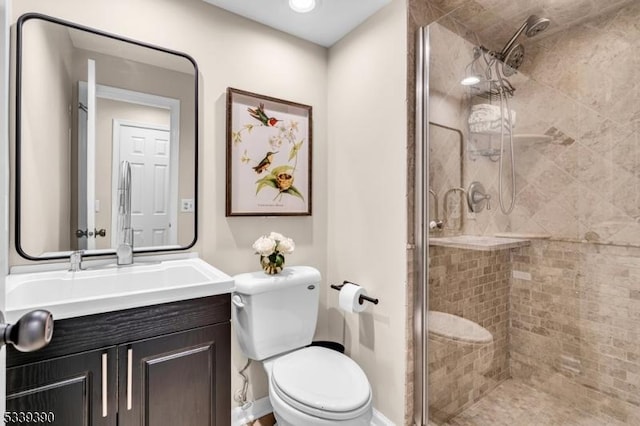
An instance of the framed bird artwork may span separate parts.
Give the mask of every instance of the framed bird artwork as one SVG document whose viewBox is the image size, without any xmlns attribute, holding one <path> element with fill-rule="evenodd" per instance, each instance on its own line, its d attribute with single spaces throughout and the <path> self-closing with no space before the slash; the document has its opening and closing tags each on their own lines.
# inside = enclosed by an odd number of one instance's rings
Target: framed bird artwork
<svg viewBox="0 0 640 426">
<path fill-rule="evenodd" d="M 312 107 L 310 106 L 232 88 L 227 88 L 226 159 L 226 216 L 297 216 L 312 215 Z"/>
</svg>

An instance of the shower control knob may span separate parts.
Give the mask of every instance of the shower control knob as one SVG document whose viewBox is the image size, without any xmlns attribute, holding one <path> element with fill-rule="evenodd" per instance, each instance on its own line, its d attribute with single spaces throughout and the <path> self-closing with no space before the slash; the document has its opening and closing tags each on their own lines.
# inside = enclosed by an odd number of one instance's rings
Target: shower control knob
<svg viewBox="0 0 640 426">
<path fill-rule="evenodd" d="M 482 211 L 485 207 L 489 210 L 491 209 L 490 201 L 492 196 L 486 192 L 483 186 L 480 182 L 475 181 L 471 183 L 467 192 L 467 198 L 469 210 L 474 213 L 478 213 Z"/>
<path fill-rule="evenodd" d="M 474 192 L 472 196 L 473 203 L 478 204 L 482 202 L 482 201 L 486 201 L 486 208 L 487 210 L 491 210 L 491 203 L 490 205 L 491 199 L 491 195 L 489 194 L 482 194 L 478 192 Z"/>
<path fill-rule="evenodd" d="M 482 193 L 478 191 L 474 191 L 476 192 L 473 192 L 472 197 L 473 202 L 478 203 L 482 202 L 484 200 L 490 201 L 491 195 Z"/>
<path fill-rule="evenodd" d="M 52 314 L 45 310 L 36 310 L 25 314 L 14 324 L 0 324 L 0 337 L 1 335 L 0 345 L 11 344 L 19 351 L 24 352 L 32 352 L 42 348 L 49 344 L 52 338 L 54 322 Z"/>
</svg>

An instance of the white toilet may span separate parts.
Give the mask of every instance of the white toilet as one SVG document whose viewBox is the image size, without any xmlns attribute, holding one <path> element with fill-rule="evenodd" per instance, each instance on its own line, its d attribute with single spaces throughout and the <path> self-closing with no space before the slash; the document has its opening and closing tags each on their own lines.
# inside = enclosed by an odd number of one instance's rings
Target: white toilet
<svg viewBox="0 0 640 426">
<path fill-rule="evenodd" d="M 234 277 L 236 290 L 232 298 L 232 321 L 239 344 L 244 354 L 251 359 L 263 361 L 269 380 L 269 397 L 279 426 L 325 426 L 330 425 L 353 426 L 369 426 L 372 418 L 372 393 L 367 377 L 359 366 L 350 358 L 336 351 L 318 346 L 306 347 L 311 343 L 316 327 L 321 276 L 315 268 L 302 266 L 284 268 L 278 275 L 268 275 L 263 272 L 241 274 Z"/>
</svg>

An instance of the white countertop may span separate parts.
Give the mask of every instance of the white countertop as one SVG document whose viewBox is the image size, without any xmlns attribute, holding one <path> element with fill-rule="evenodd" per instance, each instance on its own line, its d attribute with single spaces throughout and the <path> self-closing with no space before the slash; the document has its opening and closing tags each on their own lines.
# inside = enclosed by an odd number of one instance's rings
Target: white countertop
<svg viewBox="0 0 640 426">
<path fill-rule="evenodd" d="M 187 258 L 135 263 L 129 266 L 120 267 L 110 265 L 74 272 L 66 270 L 31 271 L 22 273 L 12 273 L 6 277 L 6 320 L 13 323 L 25 313 L 35 309 L 44 309 L 51 312 L 55 320 L 152 305 L 233 292 L 235 288 L 233 278 L 197 257 L 192 256 Z"/>
</svg>

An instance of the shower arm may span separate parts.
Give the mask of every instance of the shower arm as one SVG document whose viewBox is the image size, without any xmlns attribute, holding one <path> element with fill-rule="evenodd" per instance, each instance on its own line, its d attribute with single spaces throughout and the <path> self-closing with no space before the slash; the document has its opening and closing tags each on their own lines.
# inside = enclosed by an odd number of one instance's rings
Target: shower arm
<svg viewBox="0 0 640 426">
<path fill-rule="evenodd" d="M 504 60 L 506 54 L 513 46 L 522 33 L 524 32 L 528 25 L 528 21 L 525 21 L 517 31 L 511 38 L 504 47 L 498 54 L 498 57 L 501 61 Z"/>
</svg>

